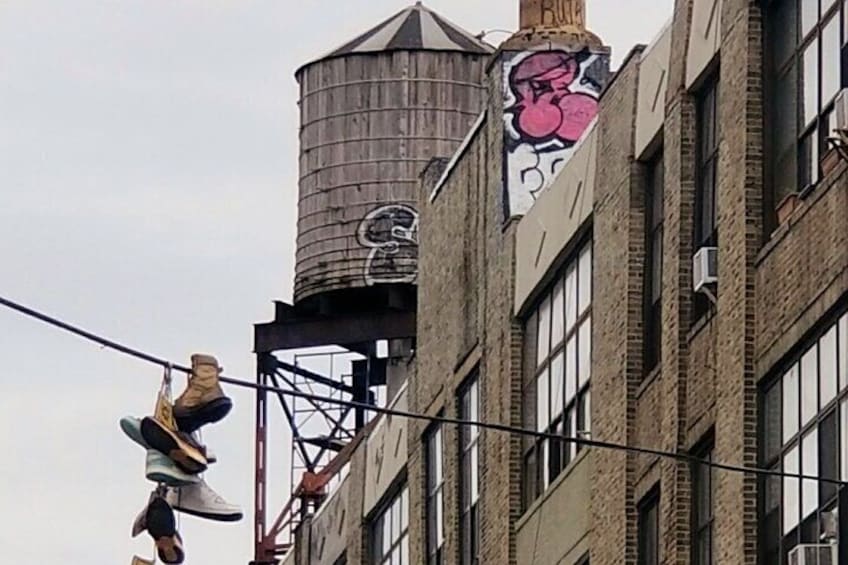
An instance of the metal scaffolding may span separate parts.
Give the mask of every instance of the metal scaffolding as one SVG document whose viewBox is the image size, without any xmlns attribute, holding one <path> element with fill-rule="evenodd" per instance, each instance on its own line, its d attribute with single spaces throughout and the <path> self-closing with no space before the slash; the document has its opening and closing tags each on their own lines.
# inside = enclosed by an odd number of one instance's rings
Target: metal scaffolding
<svg viewBox="0 0 848 565">
<path fill-rule="evenodd" d="M 367 405 L 377 405 L 384 400 L 387 381 L 387 358 L 378 354 L 378 343 L 385 340 L 415 338 L 414 294 L 398 297 L 396 289 L 379 294 L 370 293 L 367 300 L 348 296 L 346 302 L 319 305 L 319 310 L 305 311 L 279 302 L 274 322 L 256 325 L 257 384 L 339 400 L 348 400 Z M 364 436 L 363 429 L 370 424 L 367 410 L 258 390 L 256 394 L 255 450 L 255 551 L 253 565 L 276 565 L 292 547 L 296 530 L 305 517 L 315 513 L 341 478 L 352 453 Z M 269 408 L 278 404 L 291 433 L 289 478 L 291 487 L 289 500 L 269 525 L 268 488 L 269 479 L 268 460 L 269 445 L 268 422 Z"/>
</svg>

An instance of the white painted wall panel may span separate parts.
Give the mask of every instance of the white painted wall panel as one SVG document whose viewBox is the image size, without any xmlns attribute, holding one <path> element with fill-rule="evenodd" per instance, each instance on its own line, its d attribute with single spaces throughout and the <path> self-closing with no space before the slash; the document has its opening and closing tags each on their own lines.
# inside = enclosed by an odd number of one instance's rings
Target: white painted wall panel
<svg viewBox="0 0 848 565">
<path fill-rule="evenodd" d="M 686 79 L 686 88 L 691 88 L 700 77 L 719 50 L 721 31 L 721 18 L 722 0 L 694 0 L 692 24 L 687 56 Z"/>
<path fill-rule="evenodd" d="M 642 157 L 644 152 L 663 126 L 665 115 L 665 106 L 671 48 L 671 27 L 670 22 L 657 38 L 642 54 L 639 69 L 639 83 L 635 140 L 635 153 L 637 157 Z"/>
</svg>

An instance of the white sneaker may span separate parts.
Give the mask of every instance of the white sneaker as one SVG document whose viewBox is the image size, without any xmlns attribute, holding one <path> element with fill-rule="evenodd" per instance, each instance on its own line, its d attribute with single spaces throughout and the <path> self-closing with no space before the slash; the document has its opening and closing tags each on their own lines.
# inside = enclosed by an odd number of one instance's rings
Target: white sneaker
<svg viewBox="0 0 848 565">
<path fill-rule="evenodd" d="M 179 488 L 169 488 L 165 500 L 177 511 L 205 519 L 224 522 L 235 522 L 243 519 L 243 511 L 238 505 L 230 504 L 207 485 L 202 479 L 199 483 Z"/>
</svg>

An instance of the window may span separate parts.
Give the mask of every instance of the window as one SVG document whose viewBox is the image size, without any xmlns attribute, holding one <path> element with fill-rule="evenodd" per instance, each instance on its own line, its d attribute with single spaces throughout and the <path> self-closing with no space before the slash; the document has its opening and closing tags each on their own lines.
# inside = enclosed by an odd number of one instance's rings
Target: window
<svg viewBox="0 0 848 565">
<path fill-rule="evenodd" d="M 659 565 L 659 492 L 656 490 L 645 498 L 638 508 L 638 565 Z"/>
<path fill-rule="evenodd" d="M 552 286 L 540 299 L 538 306 L 525 323 L 525 366 L 528 372 L 524 394 L 524 417 L 526 425 L 539 431 L 574 438 L 578 433 L 590 430 L 591 400 L 590 396 L 591 352 L 592 243 L 588 241 L 573 255 Z M 529 506 L 576 456 L 578 451 L 574 444 L 557 441 L 540 440 L 525 443 L 524 462 L 524 506 Z"/>
<path fill-rule="evenodd" d="M 848 478 L 848 313 L 823 331 L 761 394 L 761 463 L 764 468 L 834 479 Z M 834 510 L 837 505 L 837 491 L 834 485 L 821 482 L 777 477 L 762 480 L 760 530 L 762 560 L 768 563 L 781 563 L 790 550 L 800 543 L 819 543 L 823 514 Z"/>
<path fill-rule="evenodd" d="M 771 0 L 766 11 L 766 72 L 769 90 L 767 98 L 771 102 L 765 123 L 765 137 L 770 142 L 768 176 L 772 188 L 775 207 L 786 196 L 814 185 L 820 179 L 819 159 L 826 149 L 826 139 L 834 127 L 833 102 L 843 82 L 841 75 L 841 50 L 846 38 L 844 26 L 845 3 L 841 0 Z"/>
<path fill-rule="evenodd" d="M 443 549 L 445 539 L 443 518 L 444 514 L 444 502 L 443 441 L 441 425 L 433 428 L 429 433 L 426 440 L 427 472 L 426 510 L 427 518 L 426 526 L 427 530 L 427 565 L 440 565 L 444 562 Z"/>
<path fill-rule="evenodd" d="M 716 203 L 717 193 L 717 169 L 719 145 L 718 100 L 718 72 L 702 87 L 697 97 L 697 137 L 695 223 L 695 248 L 717 245 L 717 207 Z"/>
<path fill-rule="evenodd" d="M 387 506 L 372 524 L 372 564 L 377 565 L 410 565 L 408 541 L 408 490 L 405 485 L 402 490 Z"/>
<path fill-rule="evenodd" d="M 644 295 L 645 302 L 644 337 L 644 368 L 646 375 L 657 367 L 661 359 L 662 323 L 662 279 L 664 198 L 664 162 L 661 151 L 648 166 L 646 189 L 646 257 Z"/>
<path fill-rule="evenodd" d="M 718 101 L 718 72 L 716 72 L 701 89 L 697 96 L 696 106 L 696 142 L 696 175 L 694 252 L 703 247 L 714 247 L 718 245 L 717 222 L 717 170 L 719 146 Z M 695 293 L 693 301 L 693 322 L 697 322 L 709 313 L 711 304 L 707 296 L 701 293 Z"/>
<path fill-rule="evenodd" d="M 694 497 L 692 518 L 693 522 L 692 530 L 693 534 L 692 550 L 693 552 L 692 565 L 713 565 L 713 559 L 712 545 L 713 533 L 714 505 L 713 478 L 713 468 L 704 464 L 694 464 L 692 472 L 692 480 Z M 713 449 L 711 445 L 708 449 L 703 449 L 695 454 L 699 459 L 712 463 L 713 459 Z"/>
<path fill-rule="evenodd" d="M 461 427 L 460 438 L 460 448 L 461 458 L 460 462 L 461 542 L 461 565 L 477 565 L 479 561 L 479 499 L 480 495 L 479 482 L 479 438 L 480 434 L 478 426 L 465 426 Z M 460 396 L 460 419 L 467 421 L 479 421 L 479 386 L 476 376 L 463 389 Z"/>
</svg>

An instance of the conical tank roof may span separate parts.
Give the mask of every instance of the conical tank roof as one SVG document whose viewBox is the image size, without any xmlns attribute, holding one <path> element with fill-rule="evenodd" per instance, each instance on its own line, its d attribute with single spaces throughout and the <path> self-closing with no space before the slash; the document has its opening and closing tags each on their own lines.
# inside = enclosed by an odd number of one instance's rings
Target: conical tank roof
<svg viewBox="0 0 848 565">
<path fill-rule="evenodd" d="M 306 66 L 327 59 L 353 54 L 361 54 L 390 51 L 411 50 L 453 51 L 486 54 L 492 53 L 494 48 L 425 6 L 419 1 L 323 56 L 302 66 Z"/>
</svg>

